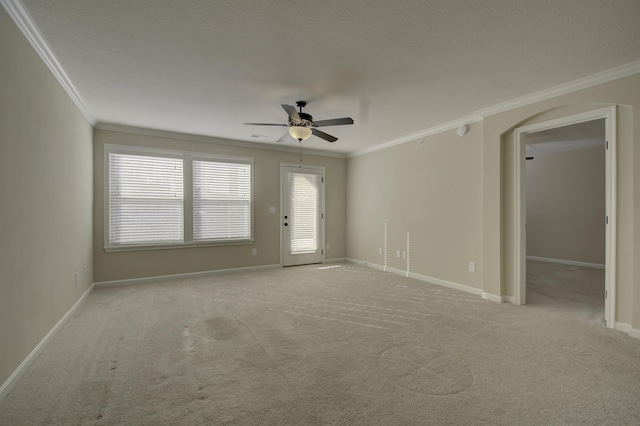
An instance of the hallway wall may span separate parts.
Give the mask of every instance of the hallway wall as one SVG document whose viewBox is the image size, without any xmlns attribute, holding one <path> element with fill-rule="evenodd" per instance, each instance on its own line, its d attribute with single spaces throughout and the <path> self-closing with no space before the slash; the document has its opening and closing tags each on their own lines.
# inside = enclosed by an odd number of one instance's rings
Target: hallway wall
<svg viewBox="0 0 640 426">
<path fill-rule="evenodd" d="M 605 153 L 604 146 L 567 151 L 536 154 L 533 160 L 526 161 L 527 256 L 573 261 L 604 265 L 605 261 Z"/>
</svg>

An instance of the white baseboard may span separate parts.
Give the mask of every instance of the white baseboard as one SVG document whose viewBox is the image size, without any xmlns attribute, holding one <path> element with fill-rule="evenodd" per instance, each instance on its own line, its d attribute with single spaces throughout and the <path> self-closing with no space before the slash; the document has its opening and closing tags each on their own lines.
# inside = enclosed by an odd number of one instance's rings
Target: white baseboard
<svg viewBox="0 0 640 426">
<path fill-rule="evenodd" d="M 345 257 L 340 257 L 342 258 L 337 258 L 325 259 L 323 263 L 343 263 L 347 261 L 347 258 Z"/>
<path fill-rule="evenodd" d="M 513 304 L 515 305 L 516 304 L 515 297 L 513 296 L 502 296 L 501 298 L 503 302 Z"/>
<path fill-rule="evenodd" d="M 629 324 L 619 322 L 615 322 L 615 330 L 628 334 L 629 336 L 633 338 L 640 339 L 640 330 L 632 328 L 633 327 Z"/>
<path fill-rule="evenodd" d="M 183 279 L 216 275 L 230 273 L 255 271 L 279 268 L 282 266 L 278 264 L 273 265 L 265 265 L 249 267 L 236 268 L 196 272 L 158 276 L 137 278 L 107 281 L 97 282 L 93 284 L 96 288 L 115 287 L 162 281 Z"/>
<path fill-rule="evenodd" d="M 369 267 L 391 273 L 395 275 L 406 276 L 410 276 L 410 274 L 406 271 L 398 269 L 372 263 L 352 258 L 346 258 L 347 262 Z"/>
<path fill-rule="evenodd" d="M 397 275 L 409 277 L 422 281 L 434 284 L 472 294 L 479 296 L 488 300 L 500 303 L 502 302 L 501 297 L 486 293 L 479 289 L 461 284 L 436 278 L 388 267 L 356 259 L 351 258 L 347 258 L 347 262 L 370 267 Z"/>
<path fill-rule="evenodd" d="M 461 284 L 436 278 L 409 272 L 408 276 L 419 280 L 439 285 L 445 287 L 468 293 L 476 295 L 483 297 L 483 290 Z"/>
<path fill-rule="evenodd" d="M 559 259 L 548 258 L 532 256 L 526 256 L 526 259 L 529 260 L 544 262 L 562 264 L 574 266 L 578 266 L 595 268 L 600 269 L 605 269 L 605 265 L 603 264 L 592 263 L 576 261 Z"/>
<path fill-rule="evenodd" d="M 1 403 L 22 376 L 35 360 L 48 343 L 62 327 L 74 312 L 86 299 L 94 289 L 94 285 L 91 285 L 67 312 L 53 327 L 41 341 L 37 345 L 5 382 L 0 387 L 0 401 Z"/>
<path fill-rule="evenodd" d="M 384 270 L 383 266 L 352 258 L 347 257 L 345 262 L 356 264 L 363 266 L 367 266 L 371 267 L 375 269 Z"/>
<path fill-rule="evenodd" d="M 618 322 L 616 322 L 615 325 L 615 330 L 617 330 L 628 334 L 631 329 L 631 325 L 629 324 Z"/>
<path fill-rule="evenodd" d="M 481 297 L 486 300 L 498 303 L 503 303 L 505 298 L 504 296 L 500 296 L 491 294 L 485 292 L 481 292 Z"/>
</svg>

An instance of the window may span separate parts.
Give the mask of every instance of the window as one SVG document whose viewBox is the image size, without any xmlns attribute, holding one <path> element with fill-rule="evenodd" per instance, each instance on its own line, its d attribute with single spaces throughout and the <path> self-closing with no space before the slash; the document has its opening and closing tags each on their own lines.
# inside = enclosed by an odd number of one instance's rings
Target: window
<svg viewBox="0 0 640 426">
<path fill-rule="evenodd" d="M 183 243 L 183 159 L 111 153 L 109 157 L 109 240 L 111 245 L 175 243 Z"/>
<path fill-rule="evenodd" d="M 251 192 L 250 165 L 245 163 L 235 163 L 215 161 L 199 161 L 193 161 L 193 234 L 194 240 L 226 240 L 249 239 L 251 235 Z"/>
<path fill-rule="evenodd" d="M 173 247 L 203 245 L 245 243 L 252 241 L 252 172 L 253 160 L 249 158 L 227 157 L 107 145 L 105 149 L 105 249 L 110 250 Z"/>
</svg>

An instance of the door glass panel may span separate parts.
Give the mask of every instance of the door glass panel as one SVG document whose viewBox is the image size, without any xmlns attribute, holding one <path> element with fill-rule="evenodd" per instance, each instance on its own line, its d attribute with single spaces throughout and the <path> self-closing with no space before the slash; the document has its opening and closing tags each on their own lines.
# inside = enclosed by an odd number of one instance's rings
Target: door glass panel
<svg viewBox="0 0 640 426">
<path fill-rule="evenodd" d="M 291 247 L 291 254 L 313 253 L 317 251 L 319 238 L 318 230 L 319 194 L 319 176 L 315 174 L 292 172 L 290 175 L 291 197 L 290 205 L 291 217 L 290 229 Z"/>
</svg>

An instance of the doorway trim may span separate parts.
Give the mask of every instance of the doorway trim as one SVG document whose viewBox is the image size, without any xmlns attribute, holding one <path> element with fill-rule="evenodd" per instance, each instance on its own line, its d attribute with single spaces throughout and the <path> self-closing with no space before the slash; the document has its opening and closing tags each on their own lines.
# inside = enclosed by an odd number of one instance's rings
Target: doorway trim
<svg viewBox="0 0 640 426">
<path fill-rule="evenodd" d="M 525 138 L 526 134 L 599 119 L 605 119 L 605 191 L 606 195 L 605 222 L 605 321 L 608 328 L 615 329 L 616 311 L 616 266 L 617 192 L 617 150 L 616 127 L 616 106 L 611 106 L 578 114 L 515 128 L 515 145 L 513 161 L 515 178 L 514 192 L 514 231 L 515 263 L 513 280 L 514 284 L 514 300 L 516 305 L 526 304 L 526 210 L 525 164 Z"/>
<path fill-rule="evenodd" d="M 326 167 L 313 165 L 302 165 L 298 163 L 288 163 L 280 162 L 280 197 L 279 220 L 280 225 L 279 229 L 280 237 L 280 266 L 284 268 L 284 241 L 283 237 L 284 231 L 283 219 L 284 203 L 284 189 L 285 167 L 312 169 L 321 171 L 322 181 L 320 191 L 321 189 L 321 209 L 322 213 L 320 239 L 321 237 L 320 247 L 321 245 L 321 262 L 325 263 L 325 191 Z"/>
</svg>

